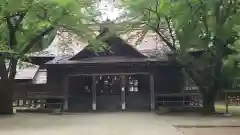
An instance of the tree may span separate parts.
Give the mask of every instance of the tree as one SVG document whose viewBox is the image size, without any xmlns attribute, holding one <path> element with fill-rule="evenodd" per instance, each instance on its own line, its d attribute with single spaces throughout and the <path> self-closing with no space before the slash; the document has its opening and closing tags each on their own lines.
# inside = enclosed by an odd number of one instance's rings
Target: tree
<svg viewBox="0 0 240 135">
<path fill-rule="evenodd" d="M 51 36 L 54 31 L 59 28 L 64 28 L 69 30 L 84 38 L 89 38 L 94 35 L 89 27 L 96 12 L 92 8 L 92 0 L 16 0 L 1 0 L 0 3 L 0 64 L 1 75 L 0 104 L 0 114 L 12 114 L 13 110 L 12 105 L 12 98 L 14 78 L 16 73 L 17 62 L 21 59 L 24 58 L 27 53 L 40 50 L 48 46 L 48 45 L 40 43 L 42 39 L 46 38 L 47 35 Z M 9 62 L 8 66 L 5 65 L 7 59 Z"/>
<path fill-rule="evenodd" d="M 132 28 L 136 28 L 146 32 L 147 31 L 155 32 L 170 50 L 176 54 L 177 61 L 195 82 L 198 86 L 203 97 L 203 109 L 204 113 L 212 113 L 215 111 L 214 106 L 214 102 L 217 94 L 223 86 L 223 63 L 226 58 L 236 50 L 236 46 L 239 45 L 240 5 L 238 0 L 147 0 L 123 0 L 122 5 L 127 11 L 127 21 L 123 23 L 128 25 Z M 198 51 L 200 50 L 205 52 L 197 58 L 190 56 L 189 51 Z"/>
</svg>

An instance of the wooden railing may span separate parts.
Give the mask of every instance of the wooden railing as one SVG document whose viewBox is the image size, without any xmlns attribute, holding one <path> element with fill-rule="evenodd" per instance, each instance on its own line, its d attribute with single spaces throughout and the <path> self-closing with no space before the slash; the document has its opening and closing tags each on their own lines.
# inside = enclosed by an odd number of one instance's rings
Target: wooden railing
<svg viewBox="0 0 240 135">
<path fill-rule="evenodd" d="M 44 84 L 36 84 L 22 83 L 18 83 L 20 84 L 16 84 L 15 87 L 13 97 L 13 106 L 15 107 L 34 108 L 50 108 L 52 109 L 57 108 L 61 110 L 63 109 L 64 100 L 65 100 L 67 95 L 65 93 L 64 95 L 63 89 L 59 89 L 56 87 L 52 85 Z M 54 102 L 50 102 L 49 100 L 54 100 Z"/>
<path fill-rule="evenodd" d="M 192 108 L 201 107 L 202 105 L 202 99 L 200 93 L 170 93 L 168 94 L 157 94 L 156 97 L 157 106 L 174 107 L 180 107 L 185 108 L 183 107 Z"/>
</svg>

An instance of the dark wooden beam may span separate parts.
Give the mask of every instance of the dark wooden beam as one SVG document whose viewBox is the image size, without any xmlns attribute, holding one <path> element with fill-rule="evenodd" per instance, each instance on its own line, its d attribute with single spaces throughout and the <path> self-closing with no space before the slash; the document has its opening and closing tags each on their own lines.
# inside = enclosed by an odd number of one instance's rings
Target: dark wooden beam
<svg viewBox="0 0 240 135">
<path fill-rule="evenodd" d="M 155 96 L 154 83 L 154 77 L 151 73 L 150 76 L 150 94 L 151 98 L 150 96 L 151 100 L 151 110 L 155 110 Z"/>
<path fill-rule="evenodd" d="M 69 76 L 96 76 L 111 75 L 134 75 L 143 74 L 147 75 L 150 73 L 146 72 L 138 72 L 134 73 L 96 73 L 82 74 L 69 74 Z"/>
<path fill-rule="evenodd" d="M 126 77 L 128 76 L 124 75 L 126 76 L 122 75 L 120 76 L 121 78 L 121 98 L 122 106 L 122 110 L 125 110 L 126 108 Z"/>
<path fill-rule="evenodd" d="M 68 81 L 69 77 L 67 77 L 69 76 L 65 77 L 64 84 L 64 88 L 65 86 L 64 91 L 64 101 L 63 110 L 68 110 L 68 83 L 69 79 Z"/>
<path fill-rule="evenodd" d="M 96 108 L 96 76 L 93 76 L 92 79 L 92 110 L 94 110 L 95 112 Z"/>
</svg>

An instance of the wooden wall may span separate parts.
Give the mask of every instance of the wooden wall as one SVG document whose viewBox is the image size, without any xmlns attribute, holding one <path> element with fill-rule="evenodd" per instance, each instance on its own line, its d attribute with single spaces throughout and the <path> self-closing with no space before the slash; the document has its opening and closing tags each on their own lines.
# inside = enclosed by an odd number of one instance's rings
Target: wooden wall
<svg viewBox="0 0 240 135">
<path fill-rule="evenodd" d="M 64 91 L 63 87 L 58 87 L 60 86 L 53 84 L 55 85 L 45 84 L 39 84 L 23 83 L 16 83 L 14 86 L 13 98 L 23 98 L 27 97 L 27 93 L 30 92 L 46 92 L 50 94 L 48 95 L 58 96 L 62 96 L 64 95 Z"/>
<path fill-rule="evenodd" d="M 156 67 L 154 76 L 155 84 L 155 89 L 156 93 L 160 94 L 165 93 L 178 93 L 182 91 L 183 86 L 184 82 L 183 75 L 181 72 L 181 68 L 177 66 L 173 65 L 170 65 L 166 66 L 162 66 Z"/>
</svg>

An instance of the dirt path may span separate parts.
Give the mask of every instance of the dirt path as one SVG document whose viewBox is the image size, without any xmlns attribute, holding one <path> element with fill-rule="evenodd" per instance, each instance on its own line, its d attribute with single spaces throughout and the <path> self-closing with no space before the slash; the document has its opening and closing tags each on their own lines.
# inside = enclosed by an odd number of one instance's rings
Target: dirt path
<svg viewBox="0 0 240 135">
<path fill-rule="evenodd" d="M 159 116 L 162 120 L 166 121 L 170 124 L 175 126 L 180 131 L 185 135 L 239 135 L 240 133 L 240 117 L 228 117 L 212 116 L 206 117 L 208 116 L 200 116 L 193 114 L 188 114 L 180 116 L 178 115 Z"/>
<path fill-rule="evenodd" d="M 0 118 L 0 135 L 183 135 L 177 129 L 173 127 L 169 124 L 156 115 L 149 113 L 98 113 L 74 114 L 58 115 L 36 114 L 18 114 L 12 117 L 6 118 Z"/>
<path fill-rule="evenodd" d="M 159 115 L 153 114 L 149 112 L 145 113 L 134 113 L 121 112 L 117 113 L 89 113 L 67 114 L 59 115 L 37 114 L 18 114 L 14 116 L 10 117 L 0 117 L 0 135 L 239 135 L 240 131 L 240 123 L 240 118 L 234 117 L 205 117 L 192 115 L 174 116 L 169 116 Z M 200 128 L 190 128 L 188 127 L 201 126 L 220 126 L 225 126 L 239 126 L 239 127 L 222 127 Z M 186 126 L 185 128 L 177 126 L 175 125 Z"/>
<path fill-rule="evenodd" d="M 240 128 L 233 128 L 228 127 L 224 128 L 180 128 L 179 130 L 185 135 L 239 135 L 240 133 Z"/>
</svg>

